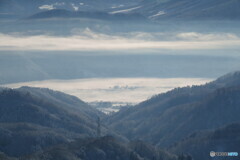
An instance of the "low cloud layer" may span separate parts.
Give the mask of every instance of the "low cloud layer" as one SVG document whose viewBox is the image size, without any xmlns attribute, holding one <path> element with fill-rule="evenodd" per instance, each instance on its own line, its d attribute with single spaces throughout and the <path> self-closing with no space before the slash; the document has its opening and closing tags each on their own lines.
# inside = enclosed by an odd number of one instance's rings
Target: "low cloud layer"
<svg viewBox="0 0 240 160">
<path fill-rule="evenodd" d="M 5 86 L 13 88 L 24 86 L 28 86 L 50 88 L 56 90 L 62 91 L 69 94 L 74 95 L 85 101 L 89 102 L 100 101 L 108 101 L 118 103 L 118 102 L 129 103 L 138 103 L 147 99 L 156 94 L 162 93 L 177 87 L 181 87 L 189 85 L 196 85 L 203 84 L 210 81 L 212 79 L 190 78 L 167 78 L 163 79 L 159 78 L 98 78 L 94 79 L 89 79 L 67 80 L 53 80 L 30 82 L 13 84 L 5 85 Z"/>
<path fill-rule="evenodd" d="M 99 33 L 94 32 L 89 29 L 86 29 L 76 32 L 76 29 L 72 36 L 61 36 L 39 35 L 29 36 L 17 34 L 14 35 L 0 34 L 0 50 L 22 50 L 29 51 L 33 50 L 48 51 L 81 51 L 88 50 L 92 51 L 109 50 L 131 50 L 154 49 L 181 50 L 193 50 L 216 49 L 239 49 L 240 43 L 240 38 L 236 35 L 228 33 L 223 34 L 204 34 L 193 32 L 171 34 L 161 33 L 150 33 L 142 32 L 114 35 Z"/>
</svg>

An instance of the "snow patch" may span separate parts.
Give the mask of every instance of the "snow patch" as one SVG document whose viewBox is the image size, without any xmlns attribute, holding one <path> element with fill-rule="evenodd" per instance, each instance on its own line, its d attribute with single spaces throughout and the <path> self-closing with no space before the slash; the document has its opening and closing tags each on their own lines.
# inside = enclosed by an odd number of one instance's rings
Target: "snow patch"
<svg viewBox="0 0 240 160">
<path fill-rule="evenodd" d="M 149 18 L 153 18 L 166 14 L 164 11 L 160 11 L 156 14 L 151 16 L 149 16 Z"/>
<path fill-rule="evenodd" d="M 53 4 L 56 6 L 61 6 L 65 5 L 65 2 L 57 2 Z"/>
<path fill-rule="evenodd" d="M 74 11 L 78 11 L 79 9 L 80 8 L 73 3 L 71 4 L 74 10 Z"/>
<path fill-rule="evenodd" d="M 115 5 L 110 8 L 114 9 L 124 7 L 124 5 Z"/>
<path fill-rule="evenodd" d="M 121 10 L 110 12 L 110 14 L 124 13 L 128 13 L 129 12 L 137 9 L 142 7 L 143 6 L 140 6 L 136 7 L 127 9 Z"/>
<path fill-rule="evenodd" d="M 55 9 L 54 5 L 43 5 L 39 7 L 39 9 L 44 10 L 51 10 Z"/>
</svg>

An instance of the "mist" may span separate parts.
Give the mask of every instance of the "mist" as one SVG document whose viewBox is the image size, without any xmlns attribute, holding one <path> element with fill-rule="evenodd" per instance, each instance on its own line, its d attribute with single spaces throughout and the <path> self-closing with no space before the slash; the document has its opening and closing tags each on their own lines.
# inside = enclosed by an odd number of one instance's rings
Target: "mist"
<svg viewBox="0 0 240 160">
<path fill-rule="evenodd" d="M 239 49 L 240 43 L 240 38 L 236 34 L 230 33 L 214 33 L 204 34 L 196 32 L 184 32 L 173 34 L 158 32 L 154 33 L 140 32 L 133 33 L 135 32 L 126 33 L 122 35 L 111 35 L 100 33 L 94 32 L 88 28 L 85 29 L 76 33 L 70 36 L 60 36 L 38 35 L 31 36 L 21 35 L 21 33 L 16 33 L 13 35 L 0 34 L 0 50 L 6 50 L 4 51 L 12 50 L 35 51 L 81 51 L 88 50 L 86 51 L 120 50 L 136 50 L 136 51 L 144 49 L 148 52 L 147 48 L 148 49 L 158 50 L 162 49 L 171 50 L 187 50 L 226 49 Z"/>
</svg>

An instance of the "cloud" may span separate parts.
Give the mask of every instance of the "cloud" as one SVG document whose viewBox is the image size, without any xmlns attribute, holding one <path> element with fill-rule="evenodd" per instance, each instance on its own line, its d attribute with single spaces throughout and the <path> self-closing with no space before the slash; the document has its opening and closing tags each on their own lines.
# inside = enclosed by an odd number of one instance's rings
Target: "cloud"
<svg viewBox="0 0 240 160">
<path fill-rule="evenodd" d="M 61 36 L 39 35 L 35 35 L 29 36 L 18 34 L 12 35 L 4 34 L 0 34 L 0 50 L 20 50 L 29 51 L 33 50 L 48 51 L 83 51 L 88 50 L 93 51 L 116 50 L 131 50 L 154 49 L 183 50 L 193 50 L 216 49 L 224 49 L 239 48 L 240 44 L 240 38 L 233 34 L 202 34 L 193 32 L 187 33 L 168 34 L 162 33 L 150 33 L 142 32 L 123 34 L 113 35 L 109 34 L 97 33 L 87 28 L 88 29 L 83 30 L 79 30 L 78 33 L 68 36 Z"/>
<path fill-rule="evenodd" d="M 239 37 L 235 35 L 230 33 L 214 34 L 203 34 L 195 32 L 187 32 L 185 33 L 181 33 L 177 34 L 177 36 L 176 37 L 180 39 L 186 40 L 190 40 L 205 41 L 223 40 L 239 40 Z"/>
</svg>

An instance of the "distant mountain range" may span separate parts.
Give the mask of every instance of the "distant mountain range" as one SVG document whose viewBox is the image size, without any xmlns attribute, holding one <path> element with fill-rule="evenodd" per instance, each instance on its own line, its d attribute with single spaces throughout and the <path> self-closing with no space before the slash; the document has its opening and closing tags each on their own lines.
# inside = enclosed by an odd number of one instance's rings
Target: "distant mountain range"
<svg viewBox="0 0 240 160">
<path fill-rule="evenodd" d="M 182 1 L 176 0 L 151 0 L 153 1 L 144 0 L 141 5 L 145 7 L 143 7 L 134 11 L 139 12 L 149 17 L 150 19 L 159 20 L 177 19 L 198 20 L 206 19 L 211 20 L 218 19 L 216 20 L 228 19 L 235 20 L 240 18 L 240 1 L 236 0 L 227 0 L 229 1 L 221 0 L 180 0 Z"/>
<path fill-rule="evenodd" d="M 79 55 L 74 52 L 66 51 L 62 52 L 56 51 L 50 52 L 40 51 L 36 52 L 38 56 L 32 52 L 26 52 L 20 54 L 13 52 L 2 52 L 0 60 L 0 84 L 3 85 L 13 83 L 37 81 L 48 80 L 53 79 L 62 80 L 109 77 L 113 78 L 124 77 L 140 78 L 143 77 L 150 78 L 154 77 L 159 78 L 199 78 L 199 77 L 212 79 L 230 71 L 235 70 L 240 67 L 239 63 L 240 59 L 239 57 L 215 56 L 206 56 L 186 55 L 148 54 L 131 54 L 133 55 L 120 54 L 116 56 L 110 52 L 100 51 L 88 52 L 91 54 L 96 55 L 100 52 L 103 56 L 85 56 L 86 52 L 84 51 L 79 51 Z M 51 23 L 46 27 L 51 28 L 51 32 L 55 31 L 59 34 L 66 32 L 65 30 L 69 24 L 65 21 L 61 21 L 58 23 L 55 21 L 48 20 L 44 23 Z M 42 29 L 42 22 L 37 20 L 36 20 L 33 27 L 29 30 L 35 30 Z M 20 27 L 25 29 L 28 23 L 24 23 L 24 25 L 19 25 Z M 75 24 L 75 27 L 80 26 L 82 22 Z M 60 25 L 66 25 L 63 27 L 57 27 Z M 191 25 L 187 23 L 184 27 Z M 120 24 L 116 24 L 121 28 L 122 28 Z M 13 28 L 12 33 L 16 30 Z M 185 52 L 181 50 L 181 54 Z M 104 55 L 105 52 L 109 55 Z M 218 50 L 214 52 L 218 53 Z"/>
<path fill-rule="evenodd" d="M 71 11 L 97 12 L 114 13 L 118 13 L 139 14 L 153 20 L 168 20 L 173 19 L 196 20 L 221 20 L 225 19 L 232 20 L 239 20 L 240 16 L 240 4 L 239 0 L 180 0 L 133 0 L 129 1 L 123 0 L 119 1 L 115 0 L 105 0 L 101 1 L 93 0 L 90 1 L 84 0 L 79 1 L 75 0 L 65 1 L 51 0 L 49 1 L 45 0 L 41 1 L 25 0 L 10 0 L 0 0 L 0 17 L 11 17 L 14 15 L 18 17 L 29 16 L 37 13 L 43 11 L 57 9 L 65 9 Z"/>
<path fill-rule="evenodd" d="M 240 115 L 240 72 L 235 72 L 224 76 L 212 82 L 205 85 L 180 88 L 175 89 L 166 93 L 155 96 L 148 100 L 128 109 L 124 109 L 112 116 L 107 118 L 106 123 L 116 131 L 124 135 L 130 139 L 140 139 L 162 147 L 168 147 L 195 132 L 212 129 L 216 129 L 223 126 L 236 122 L 240 122 L 239 113 Z"/>
<path fill-rule="evenodd" d="M 137 4 L 140 0 L 120 0 L 122 1 L 114 0 L 100 0 L 102 1 L 96 0 L 43 0 L 39 1 L 31 0 L 0 0 L 0 16 L 3 17 L 12 16 L 14 15 L 18 17 L 30 16 L 31 15 L 45 10 L 58 9 L 65 9 L 71 11 L 107 11 L 112 9 L 113 8 L 123 8 Z"/>
<path fill-rule="evenodd" d="M 134 20 L 138 21 L 142 20 L 146 20 L 146 18 L 140 14 L 136 13 L 121 13 L 111 14 L 107 12 L 100 12 L 94 11 L 96 12 L 77 11 L 70 11 L 62 9 L 55 9 L 47 11 L 46 11 L 35 14 L 29 17 L 29 19 L 37 19 L 56 18 L 85 18 L 92 19 L 107 20 L 111 21 L 124 20 L 129 20 L 133 21 Z"/>
</svg>

